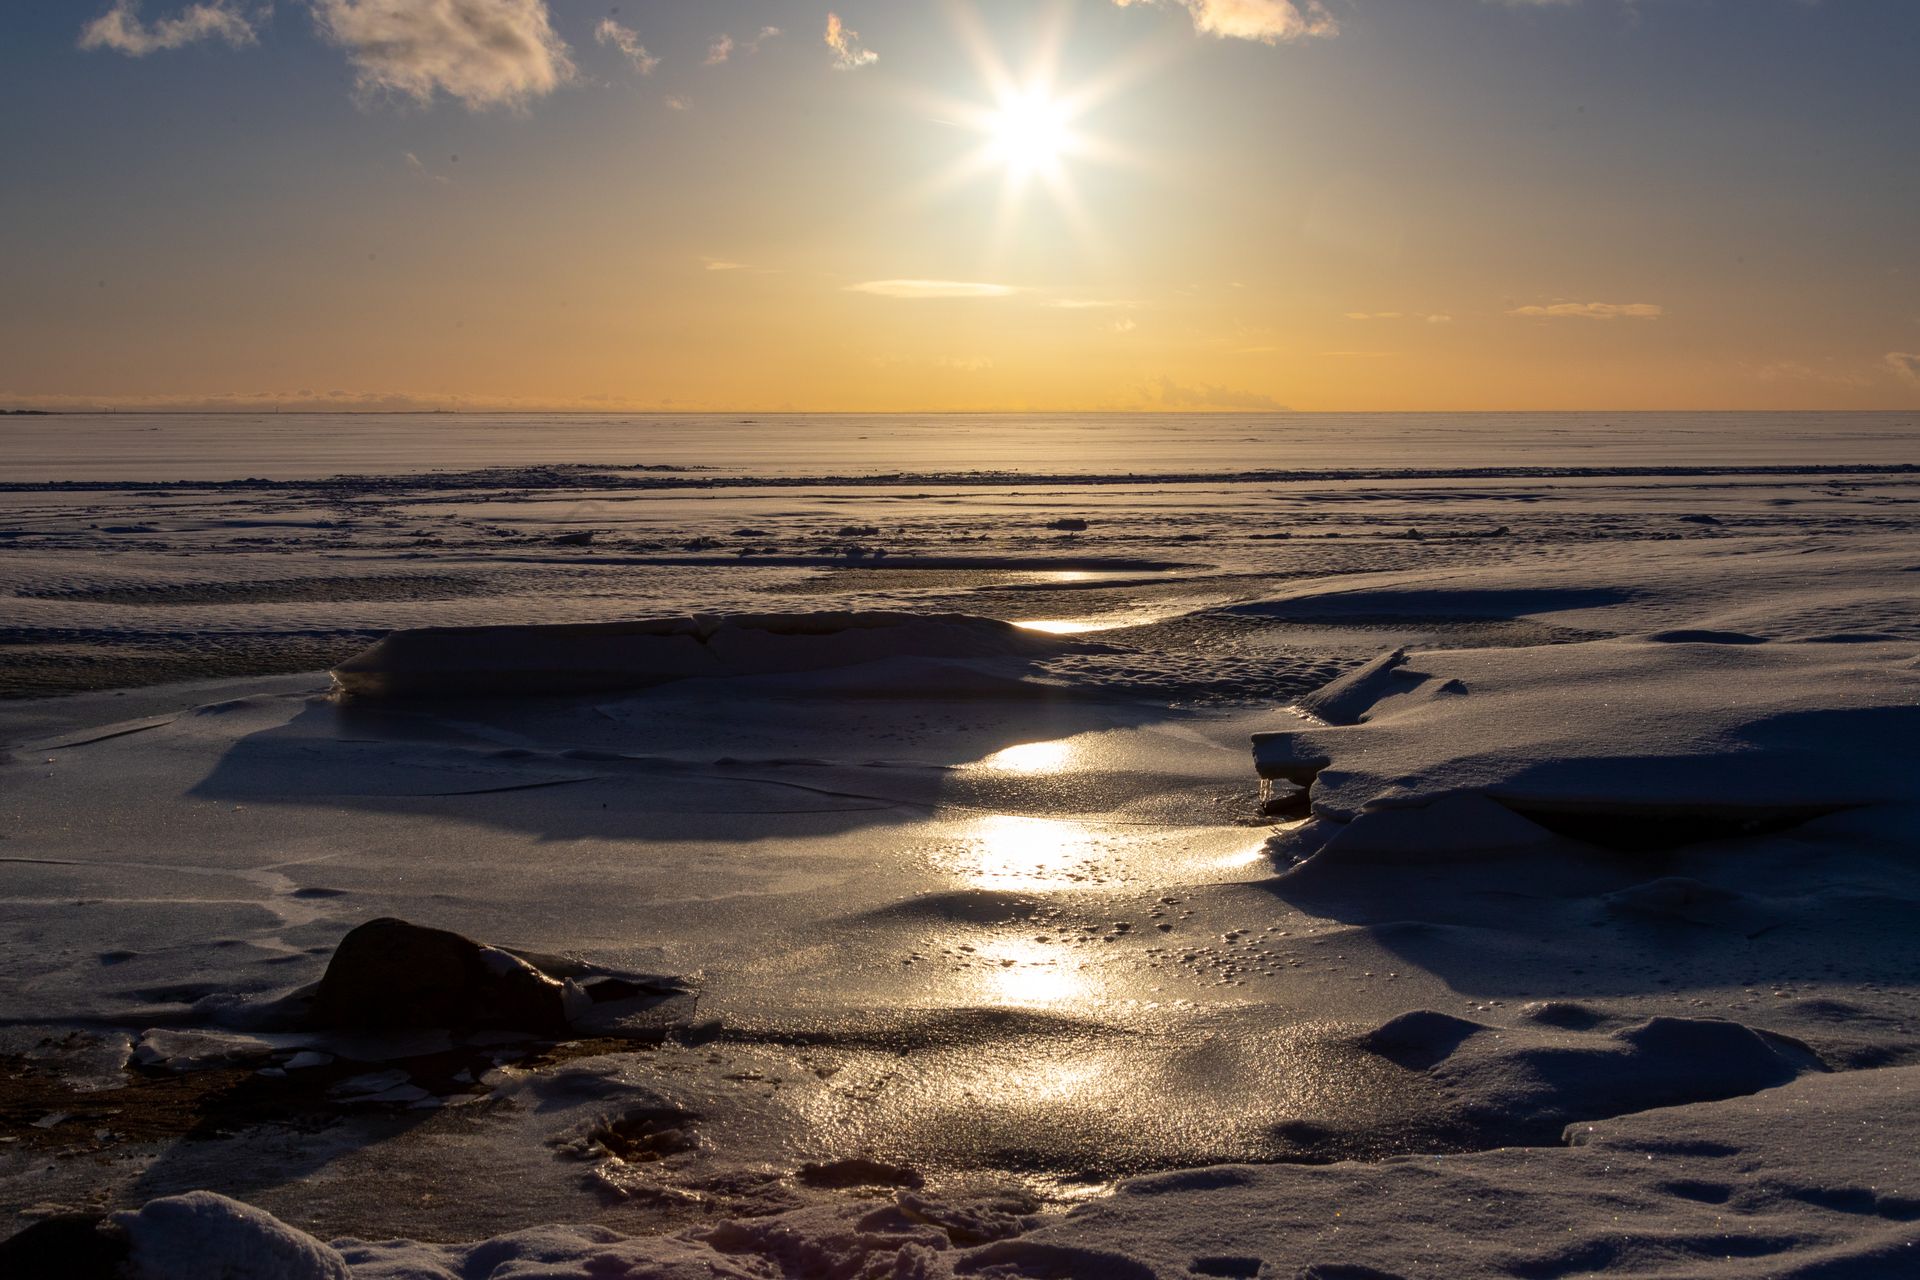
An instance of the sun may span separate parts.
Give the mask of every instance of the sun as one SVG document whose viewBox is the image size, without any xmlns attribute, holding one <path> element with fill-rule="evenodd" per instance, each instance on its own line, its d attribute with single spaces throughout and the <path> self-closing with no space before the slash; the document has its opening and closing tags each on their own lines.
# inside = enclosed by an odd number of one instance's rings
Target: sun
<svg viewBox="0 0 1920 1280">
<path fill-rule="evenodd" d="M 1037 173 L 1056 173 L 1063 158 L 1073 147 L 1069 107 L 1052 97 L 1043 86 L 1006 92 L 985 124 L 992 151 L 1009 175 L 1020 179 Z"/>
<path fill-rule="evenodd" d="M 1069 4 L 1064 0 L 1045 7 L 1030 38 L 1023 69 L 1016 73 L 968 0 L 956 0 L 952 10 L 960 45 L 970 54 L 979 82 L 975 94 L 958 97 L 922 88 L 909 95 L 926 120 L 971 137 L 971 143 L 944 168 L 914 187 L 903 199 L 916 204 L 984 179 L 997 178 L 1001 191 L 990 235 L 991 253 L 1011 241 L 1033 194 L 1040 194 L 1088 251 L 1096 250 L 1098 236 L 1077 188 L 1083 170 L 1098 167 L 1141 167 L 1141 160 L 1126 147 L 1088 127 L 1096 110 L 1157 65 L 1151 48 L 1114 58 L 1101 69 L 1070 71 L 1065 51 Z"/>
</svg>

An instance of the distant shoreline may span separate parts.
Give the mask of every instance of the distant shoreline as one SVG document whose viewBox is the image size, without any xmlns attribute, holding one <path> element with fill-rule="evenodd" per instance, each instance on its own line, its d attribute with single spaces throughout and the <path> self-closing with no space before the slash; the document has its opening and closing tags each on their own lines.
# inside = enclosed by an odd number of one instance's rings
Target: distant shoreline
<svg viewBox="0 0 1920 1280">
<path fill-rule="evenodd" d="M 1857 417 L 1913 415 L 1920 424 L 1920 408 L 1905 406 L 1834 408 L 1748 408 L 1738 407 L 1671 409 L 1646 408 L 1536 409 L 1177 409 L 1155 408 L 1033 409 L 806 409 L 523 409 L 394 409 L 296 408 L 212 409 L 143 407 L 0 410 L 0 416 L 115 416 L 208 418 L 313 417 L 508 417 L 793 419 L 798 418 L 1056 418 L 1191 418 L 1358 417 L 1441 418 L 1590 417 L 1601 415 L 1624 417 L 1786 417 L 1811 415 Z"/>
</svg>

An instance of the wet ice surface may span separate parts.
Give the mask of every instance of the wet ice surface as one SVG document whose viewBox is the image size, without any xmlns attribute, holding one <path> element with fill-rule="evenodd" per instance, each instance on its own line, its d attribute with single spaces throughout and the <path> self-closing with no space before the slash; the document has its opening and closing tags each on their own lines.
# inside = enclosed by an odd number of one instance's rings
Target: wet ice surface
<svg viewBox="0 0 1920 1280">
<path fill-rule="evenodd" d="M 484 491 L 420 494 L 8 492 L 11 652 L 186 654 L 185 660 L 313 642 L 349 653 L 392 626 L 571 621 L 722 610 L 904 609 L 1014 619 L 1062 647 L 986 671 L 996 696 L 944 697 L 939 667 L 699 680 L 566 697 L 340 702 L 310 673 L 0 705 L 5 764 L 0 1054 L 15 1085 L 0 1162 L 4 1208 L 123 1207 L 201 1187 L 238 1197 L 322 1238 L 470 1240 L 559 1221 L 638 1233 L 633 1264 L 778 1268 L 794 1239 L 835 1258 L 928 1256 L 924 1273 L 1279 1274 L 1344 1262 L 1404 1275 L 1451 1275 L 1432 1235 L 1464 1198 L 1488 1198 L 1484 1267 L 1559 1275 L 1633 1258 L 1657 1275 L 1737 1254 L 1766 1276 L 1788 1257 L 1837 1257 L 1870 1276 L 1911 1239 L 1911 1167 L 1833 1136 L 1901 1111 L 1920 1035 L 1913 808 L 1890 738 L 1820 738 L 1818 766 L 1755 778 L 1820 814 L 1651 847 L 1492 816 L 1481 801 L 1533 764 L 1608 759 L 1604 800 L 1643 787 L 1659 718 L 1551 717 L 1556 678 L 1574 707 L 1626 703 L 1713 729 L 1665 748 L 1673 759 L 1737 738 L 1707 711 L 1818 711 L 1818 671 L 1841 672 L 1832 711 L 1909 717 L 1920 642 L 1914 475 L 1629 476 L 671 492 Z M 349 927 L 384 914 L 684 982 L 693 992 L 651 1037 L 363 1039 L 259 1030 L 248 1010 L 314 978 Z M 1281 730 L 1314 753 L 1319 813 L 1264 816 L 1249 735 Z M 1285 707 L 1401 645 L 1416 675 L 1314 725 Z M 1673 1174 L 1595 1173 L 1597 1156 L 1651 1140 L 1636 1130 L 1699 1134 L 1660 1153 Z M 427 1275 L 455 1254 L 341 1246 L 365 1274 Z M 1581 1203 L 1603 1188 L 1651 1226 L 1627 1243 Z M 571 1266 L 613 1247 L 590 1232 L 540 1247 Z M 1772 1171 L 1757 1190 L 1713 1161 Z M 1562 1147 L 1564 1126 L 1620 1136 Z M 772 541 L 789 564 L 734 554 Z M 876 568 L 845 547 L 894 547 Z"/>
</svg>

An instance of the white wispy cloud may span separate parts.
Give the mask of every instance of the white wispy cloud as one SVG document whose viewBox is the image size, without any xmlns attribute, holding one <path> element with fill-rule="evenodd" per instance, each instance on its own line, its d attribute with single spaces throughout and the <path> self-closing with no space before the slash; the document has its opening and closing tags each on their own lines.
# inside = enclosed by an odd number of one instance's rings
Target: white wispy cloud
<svg viewBox="0 0 1920 1280">
<path fill-rule="evenodd" d="M 1179 4 L 1188 11 L 1196 31 L 1221 38 L 1242 39 L 1274 44 L 1308 38 L 1329 38 L 1339 33 L 1338 23 L 1320 0 L 1113 0 L 1122 7 L 1140 4 Z"/>
<path fill-rule="evenodd" d="M 140 0 L 115 0 L 109 9 L 83 27 L 78 42 L 82 50 L 109 49 L 135 58 L 217 38 L 236 48 L 256 43 L 255 23 L 270 14 L 270 5 L 250 12 L 234 0 L 206 0 L 188 6 L 173 16 L 146 22 L 140 16 Z"/>
<path fill-rule="evenodd" d="M 409 172 L 420 179 L 442 185 L 450 183 L 450 178 L 444 174 L 434 172 L 414 151 L 403 152 L 405 162 Z"/>
<path fill-rule="evenodd" d="M 547 0 L 312 0 L 314 19 L 323 37 L 344 50 L 353 66 L 361 94 L 395 94 L 425 104 L 442 92 L 473 109 L 519 105 L 550 93 L 572 78 L 574 71 L 568 48 L 553 29 Z"/>
<path fill-rule="evenodd" d="M 1890 352 L 1884 358 L 1885 365 L 1899 378 L 1920 385 L 1920 353 Z"/>
<path fill-rule="evenodd" d="M 1507 314 L 1518 317 L 1557 319 L 1586 319 L 1608 321 L 1619 319 L 1657 320 L 1664 315 L 1664 308 L 1660 305 L 1644 303 L 1617 304 L 1593 302 L 1584 303 L 1561 302 L 1547 305 L 1532 305 L 1510 309 Z"/>
<path fill-rule="evenodd" d="M 734 41 L 731 35 L 722 34 L 712 39 L 709 45 L 703 65 L 712 66 L 719 65 L 728 61 L 734 49 Z"/>
<path fill-rule="evenodd" d="M 846 291 L 898 299 L 933 299 L 956 300 L 1001 298 L 1020 292 L 1013 286 L 991 283 L 929 279 L 889 279 L 864 282 L 846 286 Z"/>
<path fill-rule="evenodd" d="M 595 30 L 596 43 L 615 47 L 626 57 L 639 75 L 649 75 L 658 67 L 660 59 L 650 53 L 641 42 L 636 31 L 621 24 L 610 17 L 601 20 Z"/>
<path fill-rule="evenodd" d="M 1380 312 L 1362 312 L 1357 311 L 1345 313 L 1345 318 L 1351 321 L 1362 322 L 1412 320 L 1434 325 L 1451 324 L 1455 317 L 1445 314 L 1407 313 L 1394 311 Z"/>
<path fill-rule="evenodd" d="M 829 12 L 827 19 L 824 42 L 835 52 L 834 68 L 838 70 L 851 70 L 876 63 L 880 55 L 861 46 L 858 33 L 845 25 L 837 13 Z"/>
</svg>

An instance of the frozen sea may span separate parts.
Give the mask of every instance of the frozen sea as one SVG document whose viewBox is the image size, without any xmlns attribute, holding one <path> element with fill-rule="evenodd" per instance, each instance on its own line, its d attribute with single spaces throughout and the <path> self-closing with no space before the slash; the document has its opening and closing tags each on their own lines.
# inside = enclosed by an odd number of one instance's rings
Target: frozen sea
<svg viewBox="0 0 1920 1280">
<path fill-rule="evenodd" d="M 81 1212 L 156 1277 L 203 1275 L 218 1258 L 298 1277 L 721 1276 L 1896 1276 L 1915 1267 L 1920 1110 L 1920 418 L 1913 414 L 909 417 L 123 416 L 0 421 L 0 1175 L 0 1235 Z M 383 915 L 462 932 L 600 992 L 565 1031 L 317 1025 L 304 996 L 350 928 Z"/>
</svg>

